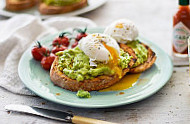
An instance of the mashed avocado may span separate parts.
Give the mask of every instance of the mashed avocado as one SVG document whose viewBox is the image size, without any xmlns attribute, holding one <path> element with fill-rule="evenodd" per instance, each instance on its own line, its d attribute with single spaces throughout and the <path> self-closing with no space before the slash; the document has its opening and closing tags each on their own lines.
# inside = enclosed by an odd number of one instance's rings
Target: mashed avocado
<svg viewBox="0 0 190 124">
<path fill-rule="evenodd" d="M 55 54 L 59 56 L 59 60 L 58 67 L 60 71 L 61 71 L 70 78 L 72 79 L 76 79 L 78 81 L 82 81 L 88 79 L 92 79 L 95 77 L 102 75 L 112 75 L 115 73 L 113 69 L 112 71 L 111 69 L 107 64 L 100 62 L 95 62 L 97 65 L 97 67 L 92 66 L 91 67 L 89 62 L 90 58 L 86 55 L 85 56 L 84 52 L 77 47 L 76 48 L 63 51 L 56 53 L 58 54 Z M 120 65 L 122 69 L 127 68 L 131 58 L 128 53 L 125 53 L 122 49 L 120 59 L 118 64 Z"/>
<path fill-rule="evenodd" d="M 132 48 L 135 52 L 137 57 L 137 60 L 136 63 L 132 66 L 135 67 L 143 63 L 147 60 L 148 56 L 148 51 L 142 44 L 141 45 L 137 39 L 136 41 L 134 41 L 130 43 L 127 44 L 128 46 Z"/>
<path fill-rule="evenodd" d="M 132 57 L 133 56 L 131 56 L 127 53 L 123 51 L 125 50 L 120 49 L 120 55 L 119 66 L 123 69 L 127 68 L 130 61 Z"/>
<path fill-rule="evenodd" d="M 43 0 L 44 3 L 48 5 L 61 6 L 66 6 L 71 5 L 75 3 L 82 1 L 80 0 Z"/>
<path fill-rule="evenodd" d="M 81 98 L 90 98 L 91 96 L 89 92 L 88 91 L 80 90 L 79 90 L 76 95 Z"/>
</svg>

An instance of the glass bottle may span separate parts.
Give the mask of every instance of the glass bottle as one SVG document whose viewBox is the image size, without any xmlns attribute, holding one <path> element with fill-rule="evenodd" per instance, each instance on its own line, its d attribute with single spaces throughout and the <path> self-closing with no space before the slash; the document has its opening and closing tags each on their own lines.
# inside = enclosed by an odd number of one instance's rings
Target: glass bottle
<svg viewBox="0 0 190 124">
<path fill-rule="evenodd" d="M 188 57 L 188 44 L 187 40 L 190 35 L 190 15 L 189 0 L 179 0 L 179 6 L 178 10 L 174 16 L 173 17 L 173 48 L 173 54 L 175 57 L 184 58 Z"/>
</svg>

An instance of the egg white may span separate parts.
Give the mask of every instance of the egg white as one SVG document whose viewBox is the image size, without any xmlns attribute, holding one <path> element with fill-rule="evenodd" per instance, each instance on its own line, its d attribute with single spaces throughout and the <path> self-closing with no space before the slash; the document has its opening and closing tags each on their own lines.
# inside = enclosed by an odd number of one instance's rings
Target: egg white
<svg viewBox="0 0 190 124">
<path fill-rule="evenodd" d="M 120 49 L 120 48 L 116 41 L 116 40 L 109 36 L 105 34 L 97 33 L 93 33 L 95 34 L 90 34 L 86 37 L 82 38 L 79 42 L 79 45 L 78 45 L 81 50 L 92 60 L 101 61 L 101 62 L 105 61 L 105 62 L 109 61 L 110 57 L 111 56 L 109 51 L 107 50 L 103 44 L 103 42 L 107 45 L 111 47 L 115 48 L 115 49 L 118 53 L 119 55 Z"/>
<path fill-rule="evenodd" d="M 125 19 L 121 19 L 119 20 L 118 20 L 114 22 L 110 25 L 104 30 L 104 34 L 110 35 L 112 37 L 118 42 L 121 43 L 125 43 L 123 44 L 134 41 L 138 36 L 138 30 L 136 26 L 132 21 Z"/>
</svg>

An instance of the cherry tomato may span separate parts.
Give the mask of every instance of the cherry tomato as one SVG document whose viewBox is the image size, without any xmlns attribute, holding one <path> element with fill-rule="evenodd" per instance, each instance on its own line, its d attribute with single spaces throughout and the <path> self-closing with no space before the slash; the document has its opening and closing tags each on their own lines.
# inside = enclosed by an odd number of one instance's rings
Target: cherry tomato
<svg viewBox="0 0 190 124">
<path fill-rule="evenodd" d="M 55 54 L 56 53 L 60 51 L 63 51 L 68 48 L 64 46 L 55 46 L 57 47 L 53 47 L 52 52 L 53 53 Z"/>
<path fill-rule="evenodd" d="M 55 59 L 55 56 L 53 55 L 49 55 L 51 56 L 44 56 L 41 61 L 41 66 L 46 70 L 50 70 L 52 64 Z"/>
<path fill-rule="evenodd" d="M 50 53 L 50 57 L 51 56 L 57 57 L 56 56 L 54 53 Z"/>
<path fill-rule="evenodd" d="M 33 58 L 39 61 L 43 58 L 44 54 L 48 54 L 49 52 L 49 50 L 45 47 L 42 46 L 39 41 L 37 41 L 37 45 L 33 47 L 31 52 L 33 56 Z"/>
<path fill-rule="evenodd" d="M 76 43 L 72 44 L 72 48 L 75 48 L 78 44 L 78 42 L 74 42 Z"/>
<path fill-rule="evenodd" d="M 77 41 L 81 40 L 82 38 L 87 36 L 87 32 L 86 34 L 87 28 L 86 28 L 83 30 L 78 28 L 74 28 L 76 29 L 73 29 L 73 31 L 77 31 L 79 33 L 75 39 Z"/>
<path fill-rule="evenodd" d="M 54 47 L 58 45 L 63 45 L 67 47 L 68 47 L 69 43 L 70 45 L 69 38 L 64 35 L 67 34 L 71 34 L 68 32 L 64 32 L 60 34 L 58 38 L 55 39 L 52 43 L 52 44 Z"/>
<path fill-rule="evenodd" d="M 76 38 L 76 41 L 80 41 L 82 38 L 87 36 L 87 33 L 79 33 Z"/>
<path fill-rule="evenodd" d="M 58 45 L 63 45 L 67 47 L 70 43 L 69 40 L 69 38 L 65 37 L 61 38 L 56 38 L 53 42 L 52 44 L 54 47 Z"/>
</svg>

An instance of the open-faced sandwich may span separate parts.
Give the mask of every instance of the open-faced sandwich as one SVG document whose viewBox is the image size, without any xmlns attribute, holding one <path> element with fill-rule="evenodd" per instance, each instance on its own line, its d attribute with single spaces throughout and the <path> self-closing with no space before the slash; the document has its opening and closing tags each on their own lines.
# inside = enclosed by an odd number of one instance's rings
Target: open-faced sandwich
<svg viewBox="0 0 190 124">
<path fill-rule="evenodd" d="M 6 0 L 6 9 L 10 11 L 18 11 L 28 9 L 38 4 L 39 0 Z"/>
<path fill-rule="evenodd" d="M 88 5 L 88 4 L 87 0 L 42 0 L 42 1 L 39 6 L 39 10 L 41 14 L 48 14 L 46 15 L 54 14 L 58 14 L 65 13 L 79 9 L 84 7 Z"/>
<path fill-rule="evenodd" d="M 130 70 L 130 73 L 139 73 L 144 71 L 151 67 L 154 63 L 156 59 L 156 55 L 149 46 L 141 42 L 137 39 L 138 35 L 138 31 L 137 28 L 134 23 L 129 20 L 123 19 L 116 21 L 110 25 L 105 29 L 104 33 L 114 38 L 119 44 L 122 50 L 128 50 L 128 48 L 130 48 L 134 51 L 136 55 L 135 57 L 137 60 Z"/>
<path fill-rule="evenodd" d="M 70 49 L 63 51 L 57 53 L 58 57 L 55 60 L 51 68 L 50 73 L 50 77 L 53 83 L 58 86 L 68 90 L 75 91 L 82 90 L 89 91 L 100 90 L 109 87 L 119 81 L 130 69 L 135 63 L 136 60 L 134 51 L 130 48 L 127 50 L 121 50 L 115 39 L 105 34 L 96 33 L 94 34 L 90 34 L 86 37 L 82 38 L 79 42 L 79 45 L 73 49 Z"/>
<path fill-rule="evenodd" d="M 118 82 L 120 80 L 128 73 L 139 73 L 144 71 L 150 68 L 154 63 L 156 59 L 156 55 L 150 47 L 140 41 L 138 37 L 138 32 L 137 28 L 134 23 L 128 20 L 122 19 L 124 20 L 119 20 L 113 23 L 104 30 L 104 33 L 96 33 L 90 34 L 86 33 L 86 28 L 83 30 L 77 28 L 73 29 L 73 32 L 76 31 L 79 33 L 75 36 L 70 32 L 62 32 L 52 43 L 53 48 L 54 49 L 50 50 L 44 47 L 38 42 L 36 46 L 33 47 L 32 52 L 33 57 L 37 60 L 41 62 L 43 68 L 50 71 L 50 77 L 53 83 L 58 86 L 65 89 L 72 91 L 78 91 L 77 96 L 87 98 L 91 97 L 88 91 L 96 91 L 107 88 Z M 70 42 L 73 37 L 75 37 L 75 41 L 72 45 Z M 73 49 L 67 49 L 71 47 Z"/>
<path fill-rule="evenodd" d="M 151 67 L 156 60 L 156 56 L 152 49 L 145 44 L 139 41 L 138 36 L 138 31 L 136 27 L 133 22 L 123 19 L 125 20 L 119 20 L 113 23 L 105 29 L 104 34 L 97 33 L 88 35 L 80 40 L 78 46 L 73 49 L 70 49 L 56 53 L 57 57 L 53 63 L 51 67 L 50 74 L 51 79 L 54 84 L 65 89 L 73 91 L 85 90 L 86 91 L 91 91 L 104 89 L 118 82 L 127 72 L 134 73 L 139 73 L 144 71 Z"/>
</svg>

